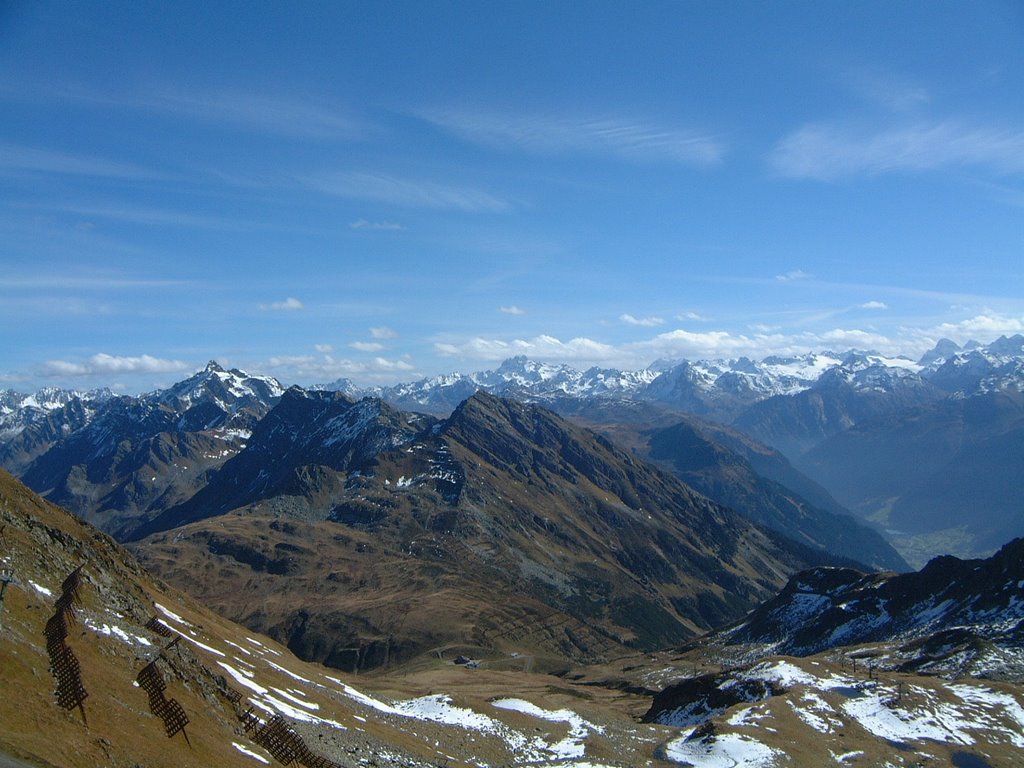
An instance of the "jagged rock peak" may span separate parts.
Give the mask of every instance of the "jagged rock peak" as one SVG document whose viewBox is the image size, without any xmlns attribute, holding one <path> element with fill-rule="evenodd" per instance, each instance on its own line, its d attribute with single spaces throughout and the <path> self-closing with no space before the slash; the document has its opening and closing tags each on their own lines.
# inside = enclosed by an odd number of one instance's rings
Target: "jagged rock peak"
<svg viewBox="0 0 1024 768">
<path fill-rule="evenodd" d="M 919 360 L 919 364 L 923 366 L 927 366 L 933 363 L 941 361 L 957 353 L 961 350 L 960 346 L 955 342 L 947 338 L 943 338 L 938 341 L 934 347 L 923 355 Z"/>
</svg>

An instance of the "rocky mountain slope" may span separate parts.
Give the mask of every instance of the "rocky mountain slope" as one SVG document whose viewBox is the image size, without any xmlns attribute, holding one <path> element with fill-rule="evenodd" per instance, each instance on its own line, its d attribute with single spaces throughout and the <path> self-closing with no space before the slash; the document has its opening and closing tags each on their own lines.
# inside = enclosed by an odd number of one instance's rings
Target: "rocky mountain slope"
<svg viewBox="0 0 1024 768">
<path fill-rule="evenodd" d="M 50 388 L 31 395 L 20 394 L 11 390 L 0 392 L 0 465 L 12 472 L 19 473 L 33 460 L 57 441 L 84 426 L 93 418 L 97 410 L 113 396 L 109 390 L 97 390 L 84 393 Z"/>
<path fill-rule="evenodd" d="M 163 590 L 111 539 L 44 501 L 0 469 L 0 553 L 6 590 L 1 602 L 0 666 L 3 670 L 3 694 L 0 698 L 0 751 L 39 766 L 109 766 L 244 765 L 251 763 L 232 744 L 247 744 L 227 682 L 192 636 L 171 645 L 159 604 L 196 616 L 197 607 L 181 595 Z M 186 713 L 185 733 L 167 737 L 164 722 L 135 680 L 150 662 L 154 662 L 166 687 L 163 701 L 172 700 Z M 199 608 L 200 621 L 215 631 L 225 628 L 226 623 Z M 166 703 L 160 712 L 178 711 Z"/>
<path fill-rule="evenodd" d="M 1019 402 L 1024 388 L 1024 336 L 1018 335 L 983 344 L 972 341 L 962 347 L 944 338 L 918 361 L 861 352 L 832 353 L 760 360 L 658 362 L 641 372 L 602 371 L 600 380 L 614 386 L 595 386 L 596 379 L 562 366 L 546 366 L 516 357 L 493 372 L 437 379 L 377 392 L 382 398 L 399 397 L 410 406 L 421 402 L 441 413 L 453 403 L 434 397 L 447 386 L 462 395 L 474 388 L 500 390 L 518 398 L 543 402 L 564 415 L 603 411 L 605 420 L 665 426 L 665 412 L 684 412 L 731 425 L 781 451 L 800 469 L 846 506 L 888 530 L 903 555 L 918 565 L 937 552 L 954 551 L 967 557 L 986 553 L 1021 532 L 1016 502 L 1024 490 L 1016 449 L 1021 441 L 1019 411 L 1000 421 L 984 412 Z M 964 519 L 957 512 L 968 507 L 986 512 L 979 518 Z"/>
<path fill-rule="evenodd" d="M 248 461 L 248 454 L 265 450 L 259 435 L 209 484 L 211 498 L 225 498 L 220 489 L 245 489 L 246 505 L 235 514 L 188 522 L 189 517 L 157 519 L 169 531 L 153 534 L 135 546 L 149 568 L 246 624 L 272 635 L 307 658 L 354 669 L 412 657 L 456 642 L 488 650 L 525 646 L 553 663 L 599 657 L 624 646 L 649 648 L 680 641 L 740 613 L 777 588 L 794 569 L 831 556 L 792 543 L 707 500 L 673 478 L 631 458 L 604 439 L 541 408 L 479 393 L 463 403 L 447 421 L 429 424 L 413 437 L 400 422 L 379 430 L 395 413 L 378 401 L 296 393 L 287 394 L 274 412 L 313 407 L 323 416 L 299 421 L 324 427 L 292 433 L 283 414 L 264 419 L 266 440 L 274 436 L 284 475 L 318 480 L 284 502 L 278 485 L 262 485 L 266 461 Z M 389 448 L 359 461 L 321 463 L 358 455 L 350 449 L 371 434 Z M 344 431 L 349 442 L 336 442 L 341 421 L 351 426 L 358 412 L 364 431 Z M 260 600 L 240 594 L 242 585 L 259 585 Z M 183 509 L 214 511 L 214 504 L 198 503 Z M 298 455 L 320 463 L 297 465 Z"/>
<path fill-rule="evenodd" d="M 333 498 L 345 494 L 345 478 L 370 466 L 380 453 L 403 445 L 434 423 L 433 419 L 398 411 L 379 400 L 369 398 L 356 402 L 336 392 L 308 392 L 296 387 L 285 392 L 280 401 L 253 429 L 243 450 L 224 463 L 223 467 L 187 501 L 169 508 L 135 532 L 136 537 L 260 502 L 268 504 L 268 508 L 295 516 L 323 519 L 331 508 Z"/>
</svg>

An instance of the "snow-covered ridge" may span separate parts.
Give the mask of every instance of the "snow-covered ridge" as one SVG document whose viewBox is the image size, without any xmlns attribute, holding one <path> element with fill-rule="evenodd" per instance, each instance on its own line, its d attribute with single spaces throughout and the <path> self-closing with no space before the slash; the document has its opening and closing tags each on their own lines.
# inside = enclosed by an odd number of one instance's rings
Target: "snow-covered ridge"
<svg viewBox="0 0 1024 768">
<path fill-rule="evenodd" d="M 450 373 L 386 387 L 360 389 L 347 379 L 324 385 L 324 389 L 340 391 L 353 398 L 375 396 L 402 408 L 447 411 L 479 389 L 498 395 L 540 400 L 567 398 L 615 398 L 667 402 L 690 407 L 694 401 L 732 403 L 738 407 L 775 396 L 797 394 L 812 388 L 843 383 L 857 390 L 883 392 L 924 385 L 935 375 L 939 386 L 950 377 L 949 371 L 963 372 L 975 378 L 967 390 L 1006 388 L 1024 389 L 1024 337 L 1002 338 L 987 346 L 972 343 L 962 348 L 945 339 L 919 360 L 867 351 L 827 351 L 788 356 L 772 355 L 759 360 L 747 358 L 657 361 L 640 370 L 591 368 L 581 371 L 564 364 L 538 362 L 521 356 L 508 359 L 495 369 L 471 373 Z"/>
<path fill-rule="evenodd" d="M 964 560 L 949 556 L 936 558 L 919 572 L 902 574 L 864 574 L 848 569 L 818 568 L 796 575 L 778 596 L 755 609 L 740 624 L 719 633 L 730 642 L 760 647 L 760 652 L 806 655 L 841 646 L 868 643 L 889 643 L 892 647 L 887 656 L 889 666 L 957 674 L 967 672 L 984 677 L 1015 679 L 1024 676 L 1024 654 L 1020 652 L 1018 636 L 1024 614 L 1024 539 L 1015 539 L 988 559 Z"/>
<path fill-rule="evenodd" d="M 212 361 L 201 371 L 171 387 L 137 396 L 115 395 L 105 389 L 84 392 L 47 388 L 29 396 L 8 390 L 0 393 L 0 444 L 18 439 L 33 446 L 37 454 L 56 441 L 71 437 L 80 438 L 93 447 L 87 452 L 90 458 L 108 454 L 122 440 L 129 438 L 142 439 L 163 431 L 191 432 L 218 429 L 227 440 L 248 431 L 283 395 L 283 386 L 271 377 L 250 375 L 238 370 L 225 370 Z"/>
<path fill-rule="evenodd" d="M 60 411 L 69 406 L 80 405 L 86 420 L 101 406 L 113 397 L 111 391 L 105 388 L 86 391 L 68 390 L 48 387 L 31 394 L 25 394 L 9 390 L 0 391 L 0 441 L 11 439 L 32 425 L 43 421 L 53 415 L 59 416 Z"/>
<path fill-rule="evenodd" d="M 236 369 L 226 370 L 211 360 L 204 369 L 189 378 L 163 390 L 157 390 L 142 397 L 154 402 L 172 405 L 186 409 L 198 401 L 209 399 L 224 411 L 232 412 L 249 401 L 269 401 L 279 399 L 285 390 L 275 378 L 259 375 L 252 375 Z"/>
</svg>

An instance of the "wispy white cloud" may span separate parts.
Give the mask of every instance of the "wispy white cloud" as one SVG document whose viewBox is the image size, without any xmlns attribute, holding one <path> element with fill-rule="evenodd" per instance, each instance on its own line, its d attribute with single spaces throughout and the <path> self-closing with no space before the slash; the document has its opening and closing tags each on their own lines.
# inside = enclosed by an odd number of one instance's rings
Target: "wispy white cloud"
<svg viewBox="0 0 1024 768">
<path fill-rule="evenodd" d="M 308 177 L 305 182 L 311 187 L 325 193 L 342 197 L 383 203 L 405 207 L 456 210 L 467 212 L 503 212 L 512 209 L 510 202 L 473 187 L 458 186 L 426 180 L 405 178 L 383 173 L 363 172 L 337 172 Z"/>
<path fill-rule="evenodd" d="M 398 336 L 397 332 L 387 326 L 379 326 L 377 327 L 371 327 L 369 330 L 371 337 L 375 339 L 392 339 Z"/>
<path fill-rule="evenodd" d="M 324 353 L 329 353 L 334 351 L 333 345 L 329 344 L 315 344 L 314 348 L 317 352 Z"/>
<path fill-rule="evenodd" d="M 301 380 L 310 382 L 323 383 L 342 377 L 356 378 L 365 383 L 394 382 L 397 377 L 410 375 L 416 368 L 408 358 L 389 359 L 378 356 L 368 360 L 356 361 L 327 354 L 319 356 L 309 355 L 291 356 L 285 355 L 272 357 L 260 368 L 270 370 L 283 379 Z"/>
<path fill-rule="evenodd" d="M 309 99 L 265 95 L 236 90 L 205 91 L 193 89 L 187 91 L 170 88 L 154 90 L 151 96 L 131 99 L 126 102 L 143 108 L 165 111 L 187 116 L 199 121 L 225 123 L 253 130 L 300 138 L 341 139 L 359 138 L 367 131 L 363 123 L 337 107 Z"/>
<path fill-rule="evenodd" d="M 784 176 L 824 181 L 859 175 L 876 175 L 891 172 L 923 172 L 949 167 L 968 166 L 982 167 L 998 174 L 1016 174 L 1024 171 L 1024 129 L 973 125 L 952 121 L 914 124 L 880 130 L 835 123 L 812 124 L 802 127 L 782 140 L 769 155 L 769 162 Z"/>
<path fill-rule="evenodd" d="M 110 290 L 133 290 L 149 288 L 163 288 L 195 285 L 195 281 L 181 280 L 96 275 L 88 276 L 28 274 L 26 275 L 0 276 L 0 287 L 26 289 L 49 289 L 101 291 Z"/>
<path fill-rule="evenodd" d="M 289 297 L 284 300 L 266 304 L 261 304 L 260 309 L 264 311 L 295 311 L 304 309 L 304 305 L 300 300 L 293 297 Z"/>
<path fill-rule="evenodd" d="M 799 270 L 794 270 L 781 274 L 775 275 L 775 280 L 781 282 L 788 282 L 807 279 L 811 278 L 813 276 L 808 273 L 798 269 Z"/>
<path fill-rule="evenodd" d="M 858 306 L 862 309 L 875 310 L 884 310 L 888 309 L 888 305 L 883 302 L 875 300 L 871 300 Z"/>
<path fill-rule="evenodd" d="M 502 313 L 515 316 L 521 316 L 526 314 L 526 311 L 515 305 L 511 305 L 507 306 L 503 306 L 499 307 L 499 311 Z"/>
<path fill-rule="evenodd" d="M 501 148 L 511 148 L 539 154 L 559 154 L 566 153 L 615 156 L 636 161 L 669 162 L 694 166 L 709 166 L 720 162 L 725 153 L 725 146 L 719 138 L 687 128 L 663 126 L 653 121 L 635 118 L 523 114 L 460 109 L 435 109 L 418 112 L 421 118 L 451 133 L 473 142 Z"/>
<path fill-rule="evenodd" d="M 115 205 L 89 204 L 53 204 L 43 203 L 18 206 L 22 208 L 52 211 L 90 219 L 106 219 L 145 224 L 170 225 L 177 228 L 186 227 L 205 229 L 234 230 L 250 230 L 264 226 L 261 222 L 203 215 L 179 210 L 146 207 L 123 203 Z M 85 226 L 90 226 L 92 222 L 85 222 Z"/>
<path fill-rule="evenodd" d="M 47 361 L 42 367 L 42 374 L 46 376 L 81 376 L 111 374 L 138 374 L 170 373 L 189 370 L 193 367 L 183 361 L 162 359 L 148 355 L 134 356 L 116 356 L 105 353 L 99 353 L 83 361 L 73 362 L 58 360 Z"/>
<path fill-rule="evenodd" d="M 377 352 L 385 349 L 384 345 L 376 342 L 366 342 L 358 341 L 350 344 L 349 346 L 353 349 L 363 352 Z"/>
<path fill-rule="evenodd" d="M 359 139 L 369 130 L 364 121 L 343 108 L 317 99 L 233 89 L 184 88 L 167 84 L 149 84 L 144 88 L 117 91 L 62 82 L 59 86 L 37 82 L 28 87 L 7 90 L 7 95 L 31 99 L 46 98 L 89 105 L 167 114 L 205 124 L 221 124 L 248 130 L 295 138 L 340 139 Z"/>
<path fill-rule="evenodd" d="M 682 321 L 708 322 L 710 319 L 694 311 L 688 311 L 676 316 L 676 319 Z"/>
<path fill-rule="evenodd" d="M 540 360 L 575 361 L 612 360 L 616 355 L 615 347 L 584 337 L 574 338 L 564 342 L 552 336 L 541 335 L 530 339 L 517 339 L 509 341 L 476 337 L 458 343 L 438 342 L 434 344 L 435 351 L 442 356 L 472 360 L 500 361 L 512 356 L 523 355 Z"/>
<path fill-rule="evenodd" d="M 89 156 L 11 144 L 0 144 L 0 174 L 22 173 L 26 172 L 123 179 L 155 178 L 157 174 L 138 165 Z"/>
<path fill-rule="evenodd" d="M 665 321 L 663 318 L 652 316 L 642 318 L 638 318 L 630 314 L 622 314 L 619 318 L 620 321 L 629 325 L 648 327 L 663 325 Z"/>
<path fill-rule="evenodd" d="M 366 219 L 359 219 L 354 221 L 350 222 L 349 227 L 355 230 L 380 231 L 400 231 L 405 229 L 404 225 L 389 221 L 370 221 Z"/>
</svg>

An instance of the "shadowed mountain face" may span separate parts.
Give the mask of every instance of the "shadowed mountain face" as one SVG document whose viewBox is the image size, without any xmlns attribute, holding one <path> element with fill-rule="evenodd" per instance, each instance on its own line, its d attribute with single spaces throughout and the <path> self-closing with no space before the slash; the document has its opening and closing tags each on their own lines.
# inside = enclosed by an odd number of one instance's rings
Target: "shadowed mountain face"
<svg viewBox="0 0 1024 768">
<path fill-rule="evenodd" d="M 542 409 L 479 393 L 462 404 L 446 422 L 432 423 L 415 435 L 388 420 L 386 407 L 375 401 L 352 403 L 338 394 L 320 418 L 301 417 L 302 424 L 323 425 L 296 432 L 285 427 L 292 409 L 324 407 L 325 400 L 293 394 L 266 418 L 247 449 L 222 469 L 224 480 L 208 487 L 247 488 L 245 514 L 200 519 L 141 541 L 136 550 L 162 576 L 197 593 L 231 616 L 280 639 L 306 657 L 355 668 L 413 656 L 435 647 L 462 642 L 485 648 L 524 649 L 556 659 L 589 659 L 622 647 L 652 648 L 674 643 L 737 616 L 777 589 L 795 569 L 831 558 L 770 533 L 687 488 L 676 479 L 628 456 L 603 438 Z M 266 461 L 247 462 L 272 437 L 277 440 L 282 475 L 321 478 L 284 503 L 278 481 L 260 485 Z M 386 449 L 361 461 L 336 461 L 321 449 L 358 443 L 363 433 L 391 442 Z M 302 519 L 273 521 L 267 514 L 296 509 Z M 360 429 L 337 428 L 358 408 Z M 315 473 L 296 457 L 316 457 Z M 346 458 L 360 455 L 357 449 L 344 448 Z"/>
<path fill-rule="evenodd" d="M 883 528 L 902 555 L 916 567 L 938 553 L 951 552 L 968 557 L 985 556 L 1011 538 L 1024 534 L 1019 501 L 1024 489 L 1024 467 L 1020 448 L 1024 441 L 1024 336 L 1003 337 L 985 346 L 970 342 L 964 349 L 944 339 L 916 364 L 917 371 L 876 366 L 843 365 L 829 370 L 808 389 L 789 396 L 776 396 L 757 403 L 738 416 L 733 425 L 786 453 L 796 467 L 829 490 L 844 505 Z"/>
<path fill-rule="evenodd" d="M 821 376 L 813 387 L 793 395 L 772 397 L 753 404 L 733 421 L 734 426 L 759 440 L 780 450 L 789 457 L 797 457 L 830 436 L 840 433 L 865 420 L 884 418 L 912 407 L 937 400 L 944 396 L 942 392 L 919 376 L 908 371 L 875 365 L 861 368 L 853 365 L 833 368 Z"/>
<path fill-rule="evenodd" d="M 167 510 L 134 533 L 136 538 L 259 502 L 290 515 L 323 519 L 330 510 L 333 499 L 345 497 L 345 480 L 372 464 L 378 454 L 408 442 L 423 429 L 434 422 L 430 418 L 399 412 L 380 401 L 368 398 L 356 403 L 339 392 L 309 392 L 293 387 L 286 392 L 277 406 L 254 427 L 246 449 L 226 462 L 221 470 L 191 498 Z"/>
<path fill-rule="evenodd" d="M 112 395 L 107 389 L 86 393 L 78 393 L 59 390 L 44 391 L 31 397 L 19 395 L 10 391 L 0 392 L 0 466 L 15 474 L 20 473 L 36 458 L 44 453 L 53 444 L 89 423 L 96 411 L 111 399 Z"/>
<path fill-rule="evenodd" d="M 908 570 L 907 564 L 879 533 L 858 522 L 850 515 L 819 509 L 791 490 L 758 474 L 747 459 L 713 439 L 695 423 L 682 422 L 674 426 L 653 432 L 648 443 L 648 458 L 666 466 L 690 486 L 758 523 L 798 540 L 883 570 Z M 722 428 L 713 431 L 721 434 Z"/>
<path fill-rule="evenodd" d="M 909 570 L 909 566 L 878 532 L 858 521 L 822 487 L 794 468 L 781 453 L 730 427 L 676 412 L 654 411 L 648 406 L 625 409 L 591 401 L 587 406 L 579 402 L 571 411 L 571 418 L 613 438 L 617 444 L 670 473 L 709 498 L 791 538 L 884 570 Z M 642 418 L 629 420 L 631 414 Z"/>
</svg>

